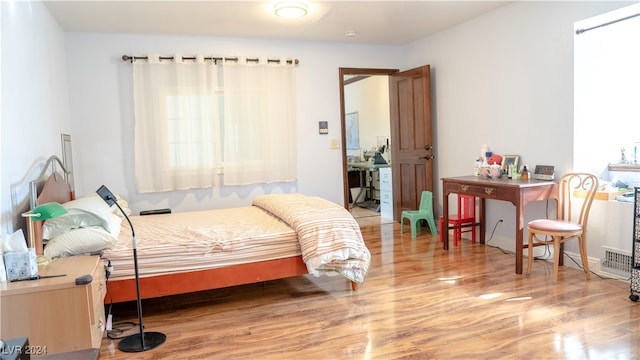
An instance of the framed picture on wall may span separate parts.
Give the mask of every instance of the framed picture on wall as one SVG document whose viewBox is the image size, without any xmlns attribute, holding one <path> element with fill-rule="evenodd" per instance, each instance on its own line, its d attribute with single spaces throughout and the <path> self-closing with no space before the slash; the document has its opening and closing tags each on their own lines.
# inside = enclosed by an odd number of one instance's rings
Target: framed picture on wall
<svg viewBox="0 0 640 360">
<path fill-rule="evenodd" d="M 353 112 L 345 114 L 346 136 L 346 150 L 356 150 L 360 149 L 359 140 L 359 133 L 358 112 Z"/>
<path fill-rule="evenodd" d="M 503 173 L 507 173 L 509 171 L 507 170 L 509 166 L 514 166 L 515 164 L 516 169 L 518 169 L 519 157 L 519 155 L 504 155 L 503 157 L 501 166 Z"/>
</svg>

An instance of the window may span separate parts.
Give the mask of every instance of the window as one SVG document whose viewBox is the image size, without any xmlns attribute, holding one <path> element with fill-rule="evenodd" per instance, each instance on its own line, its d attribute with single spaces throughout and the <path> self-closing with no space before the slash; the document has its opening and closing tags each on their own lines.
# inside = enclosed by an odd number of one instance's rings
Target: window
<svg viewBox="0 0 640 360">
<path fill-rule="evenodd" d="M 220 156 L 216 150 L 217 136 L 214 129 L 216 125 L 215 108 L 216 97 L 209 95 L 170 95 L 165 97 L 167 114 L 166 119 L 167 124 L 168 167 L 176 170 L 197 168 L 202 166 L 213 168 L 217 165 L 216 156 Z"/>
<path fill-rule="evenodd" d="M 638 100 L 640 77 L 640 49 L 637 45 L 637 35 L 640 31 L 640 6 L 632 5 L 598 16 L 578 22 L 575 27 L 578 31 L 574 37 L 575 47 L 575 67 L 574 150 L 574 168 L 592 172 L 607 180 L 611 180 L 616 177 L 629 185 L 637 184 L 640 179 L 640 126 L 640 104 Z"/>
<path fill-rule="evenodd" d="M 136 185 L 139 192 L 168 191 L 224 185 L 241 185 L 296 181 L 295 93 L 295 66 L 281 60 L 281 64 L 263 60 L 249 63 L 242 58 L 232 63 L 179 58 L 172 61 L 149 57 L 149 61 L 134 61 L 135 145 L 135 171 Z"/>
</svg>

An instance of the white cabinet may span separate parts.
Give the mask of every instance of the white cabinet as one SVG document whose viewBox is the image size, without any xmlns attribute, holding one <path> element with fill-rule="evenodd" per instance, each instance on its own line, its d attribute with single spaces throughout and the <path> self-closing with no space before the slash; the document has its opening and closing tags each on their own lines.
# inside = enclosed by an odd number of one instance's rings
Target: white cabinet
<svg viewBox="0 0 640 360">
<path fill-rule="evenodd" d="M 379 168 L 380 194 L 380 215 L 384 218 L 393 219 L 393 203 L 392 180 L 392 172 L 390 167 L 385 168 Z"/>
</svg>

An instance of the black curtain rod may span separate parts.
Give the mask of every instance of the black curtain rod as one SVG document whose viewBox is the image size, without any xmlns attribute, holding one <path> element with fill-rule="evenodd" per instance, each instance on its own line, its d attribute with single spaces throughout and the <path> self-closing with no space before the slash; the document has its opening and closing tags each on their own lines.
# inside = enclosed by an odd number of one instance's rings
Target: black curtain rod
<svg viewBox="0 0 640 360">
<path fill-rule="evenodd" d="M 239 57 L 204 57 L 204 60 L 210 60 L 215 62 L 224 60 L 225 61 L 239 61 Z M 131 62 L 131 63 L 135 60 L 148 60 L 148 56 L 138 56 L 122 55 L 122 60 Z M 159 60 L 174 60 L 174 56 L 159 56 Z M 295 59 L 291 60 L 290 59 L 285 61 L 289 64 L 299 64 L 299 60 Z M 196 60 L 196 56 L 183 56 L 182 59 L 185 60 Z M 280 63 L 280 59 L 267 59 L 267 62 L 272 63 Z M 258 62 L 260 58 L 247 58 L 246 61 L 251 62 Z"/>
<path fill-rule="evenodd" d="M 576 34 L 579 35 L 585 32 L 602 27 L 603 27 L 620 22 L 639 16 L 640 16 L 640 13 L 632 15 L 619 19 L 615 20 L 595 26 L 585 29 L 580 29 L 576 30 Z"/>
</svg>

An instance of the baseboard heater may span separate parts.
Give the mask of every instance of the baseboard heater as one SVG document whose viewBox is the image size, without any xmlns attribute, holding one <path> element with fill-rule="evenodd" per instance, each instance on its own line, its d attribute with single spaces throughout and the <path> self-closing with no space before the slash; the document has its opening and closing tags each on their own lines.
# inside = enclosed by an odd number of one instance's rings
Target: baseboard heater
<svg viewBox="0 0 640 360">
<path fill-rule="evenodd" d="M 633 265 L 632 256 L 629 252 L 604 246 L 603 247 L 605 251 L 604 258 L 601 259 L 601 267 L 602 271 L 626 277 L 630 276 L 632 267 Z"/>
</svg>

